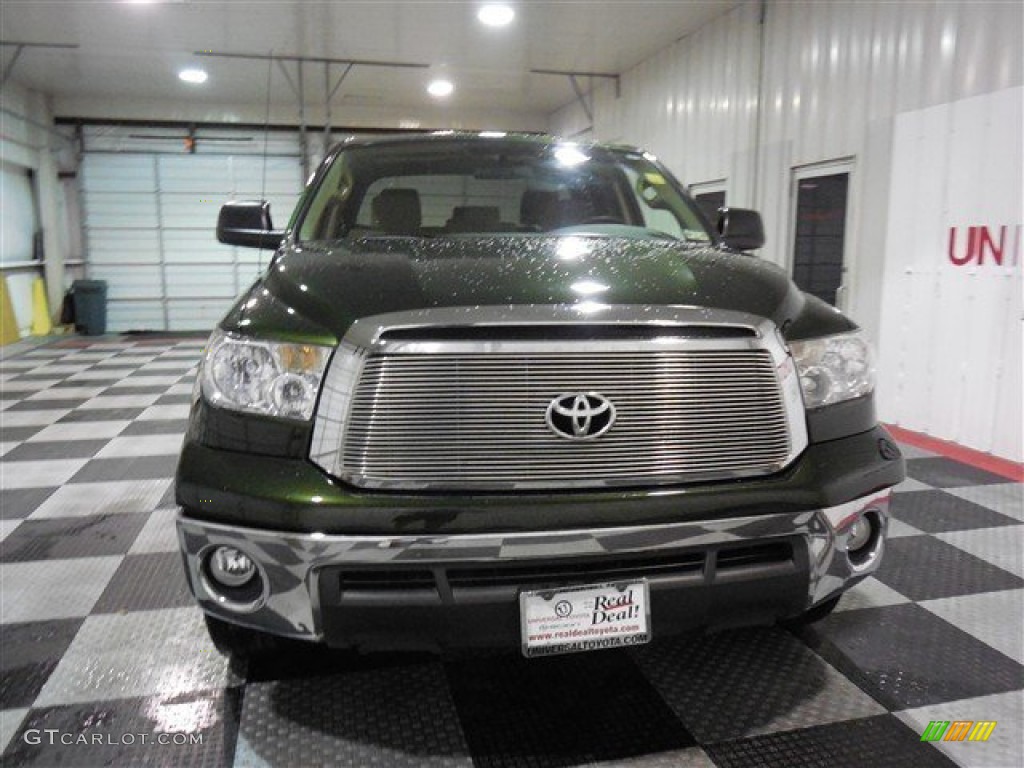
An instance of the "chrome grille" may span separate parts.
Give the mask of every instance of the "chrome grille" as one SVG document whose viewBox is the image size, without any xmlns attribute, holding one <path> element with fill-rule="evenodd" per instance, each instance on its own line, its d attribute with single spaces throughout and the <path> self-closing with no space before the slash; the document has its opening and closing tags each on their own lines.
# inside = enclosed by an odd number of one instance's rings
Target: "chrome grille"
<svg viewBox="0 0 1024 768">
<path fill-rule="evenodd" d="M 747 345 L 731 349 L 657 349 L 657 344 L 639 342 L 631 349 L 543 352 L 494 353 L 490 352 L 367 354 L 352 388 L 346 392 L 347 417 L 330 438 L 339 442 L 314 450 L 314 459 L 332 473 L 355 485 L 374 488 L 429 488 L 438 490 L 648 486 L 716 478 L 760 475 L 779 470 L 792 458 L 792 443 L 785 403 L 770 350 Z M 576 442 L 554 435 L 544 420 L 551 399 L 572 392 L 597 392 L 615 404 L 617 423 L 600 438 Z"/>
</svg>

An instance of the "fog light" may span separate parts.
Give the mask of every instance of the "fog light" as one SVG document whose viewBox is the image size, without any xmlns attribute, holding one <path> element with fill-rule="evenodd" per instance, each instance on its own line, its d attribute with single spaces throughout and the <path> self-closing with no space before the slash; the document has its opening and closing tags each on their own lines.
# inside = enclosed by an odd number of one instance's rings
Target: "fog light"
<svg viewBox="0 0 1024 768">
<path fill-rule="evenodd" d="M 848 526 L 846 539 L 847 549 L 848 553 L 856 553 L 863 549 L 870 542 L 872 535 L 872 527 L 869 520 L 865 517 L 861 516 Z"/>
<path fill-rule="evenodd" d="M 222 546 L 215 549 L 209 557 L 209 568 L 210 576 L 220 585 L 231 588 L 241 587 L 253 579 L 256 573 L 255 563 L 243 552 L 235 548 Z"/>
</svg>

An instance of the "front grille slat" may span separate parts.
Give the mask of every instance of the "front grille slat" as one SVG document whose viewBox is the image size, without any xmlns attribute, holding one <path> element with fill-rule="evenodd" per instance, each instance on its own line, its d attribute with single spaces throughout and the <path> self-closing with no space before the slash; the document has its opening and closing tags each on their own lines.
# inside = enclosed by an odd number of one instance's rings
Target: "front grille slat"
<svg viewBox="0 0 1024 768">
<path fill-rule="evenodd" d="M 344 432 L 328 470 L 348 482 L 366 487 L 423 488 L 442 490 L 521 487 L 597 487 L 612 482 L 621 486 L 661 485 L 720 476 L 749 476 L 777 471 L 788 460 L 792 445 L 786 409 L 771 352 L 766 349 L 666 349 L 639 341 L 636 351 L 533 353 L 368 353 L 348 403 Z M 577 392 L 597 392 L 616 405 L 616 422 L 608 432 L 596 439 L 576 442 L 559 437 L 548 428 L 544 415 L 554 397 Z"/>
</svg>

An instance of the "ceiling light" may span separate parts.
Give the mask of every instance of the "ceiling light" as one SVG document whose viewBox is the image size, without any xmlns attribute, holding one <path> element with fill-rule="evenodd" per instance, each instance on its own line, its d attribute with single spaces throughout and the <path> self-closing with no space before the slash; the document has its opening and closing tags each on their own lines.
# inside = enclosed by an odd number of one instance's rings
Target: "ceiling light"
<svg viewBox="0 0 1024 768">
<path fill-rule="evenodd" d="M 427 87 L 427 90 L 429 94 L 435 97 L 440 98 L 446 97 L 452 94 L 454 90 L 454 86 L 452 82 L 444 79 L 433 80 Z"/>
<path fill-rule="evenodd" d="M 481 131 L 479 134 L 480 137 L 485 138 L 503 138 L 507 136 L 507 132 L 501 131 Z"/>
<path fill-rule="evenodd" d="M 178 77 L 183 81 L 192 84 L 201 84 L 206 82 L 208 78 L 208 73 L 204 70 L 196 68 L 188 68 L 182 70 L 178 73 Z"/>
<path fill-rule="evenodd" d="M 482 7 L 478 12 L 477 17 L 480 22 L 487 26 L 496 27 L 504 27 L 511 23 L 515 17 L 515 13 L 512 7 L 502 4 L 490 4 Z"/>
</svg>

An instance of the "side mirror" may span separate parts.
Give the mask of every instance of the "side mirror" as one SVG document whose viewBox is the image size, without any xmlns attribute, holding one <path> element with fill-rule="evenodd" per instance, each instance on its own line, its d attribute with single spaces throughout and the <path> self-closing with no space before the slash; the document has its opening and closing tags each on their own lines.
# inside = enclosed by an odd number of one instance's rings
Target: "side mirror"
<svg viewBox="0 0 1024 768">
<path fill-rule="evenodd" d="M 753 210 L 727 207 L 719 209 L 717 227 L 723 241 L 728 247 L 743 251 L 755 250 L 764 246 L 765 240 L 763 224 L 760 214 Z"/>
<path fill-rule="evenodd" d="M 273 230 L 269 203 L 265 201 L 229 202 L 222 206 L 219 213 L 216 231 L 217 240 L 225 244 L 256 248 L 275 250 L 280 245 L 284 232 Z"/>
</svg>

